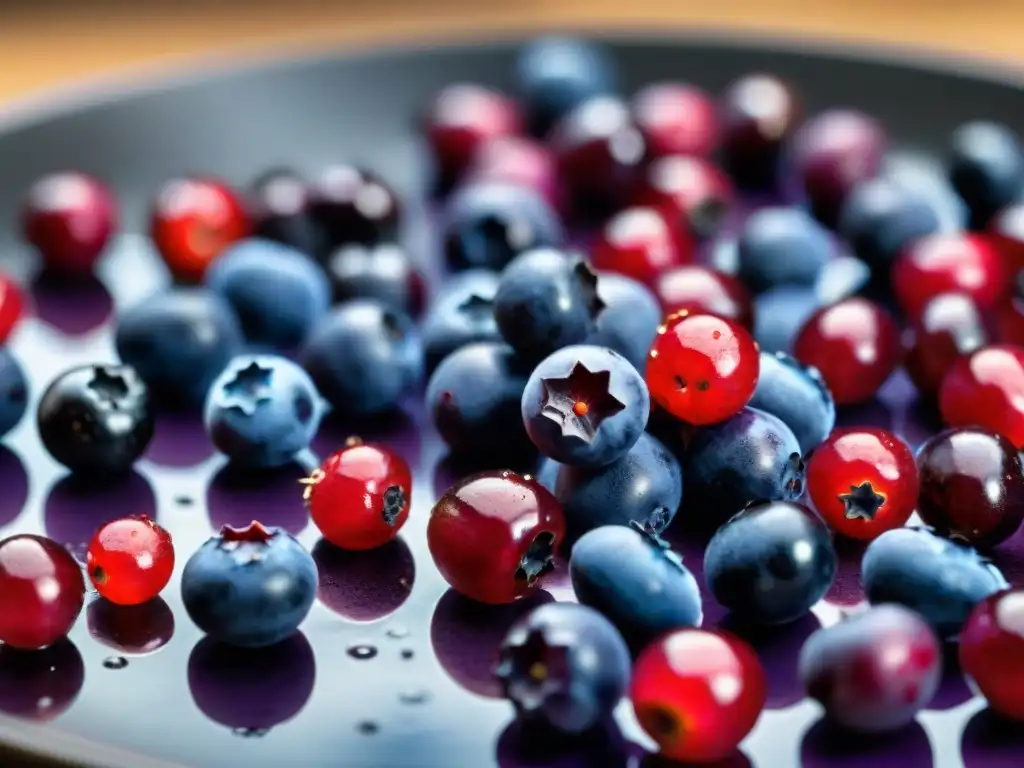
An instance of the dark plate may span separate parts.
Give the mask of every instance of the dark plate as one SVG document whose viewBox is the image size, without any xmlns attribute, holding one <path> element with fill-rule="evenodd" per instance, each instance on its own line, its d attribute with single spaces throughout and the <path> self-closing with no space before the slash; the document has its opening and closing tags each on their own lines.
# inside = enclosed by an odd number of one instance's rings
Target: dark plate
<svg viewBox="0 0 1024 768">
<path fill-rule="evenodd" d="M 0 738 L 41 755 L 99 765 L 146 766 L 143 756 L 195 766 L 346 766 L 601 766 L 638 765 L 646 743 L 623 706 L 620 741 L 543 754 L 514 725 L 489 676 L 490 657 L 505 627 L 525 608 L 480 610 L 447 591 L 424 549 L 425 522 L 436 490 L 452 481 L 441 461 L 445 452 L 418 413 L 412 413 L 363 435 L 397 446 L 415 468 L 415 508 L 400 541 L 377 552 L 320 561 L 326 587 L 299 636 L 263 656 L 239 658 L 212 653 L 182 611 L 176 582 L 143 619 L 112 615 L 99 604 L 89 607 L 69 638 L 31 663 L 0 650 L 0 710 L 47 724 L 0 718 Z M 126 232 L 143 232 L 148 194 L 169 175 L 201 169 L 244 185 L 268 166 L 285 164 L 310 173 L 330 160 L 355 160 L 377 169 L 415 202 L 426 178 L 412 119 L 429 92 L 453 80 L 468 79 L 503 85 L 511 68 L 515 44 L 425 49 L 196 69 L 188 76 L 140 88 L 120 87 L 61 105 L 29 106 L 0 121 L 0 251 L 8 268 L 31 281 L 30 260 L 14 239 L 13 215 L 20 190 L 42 172 L 69 167 L 96 173 L 113 183 L 123 203 Z M 611 41 L 631 88 L 654 79 L 683 78 L 715 90 L 750 69 L 774 71 L 798 84 L 810 112 L 833 106 L 856 106 L 881 118 L 894 139 L 893 171 L 930 189 L 935 157 L 955 124 L 972 117 L 997 118 L 1024 132 L 1024 94 L 1008 75 L 959 72 L 949 67 L 852 52 L 844 54 L 714 40 L 686 41 L 649 38 Z M 154 512 L 174 536 L 180 563 L 222 523 L 246 523 L 253 517 L 294 530 L 310 548 L 318 541 L 301 505 L 297 469 L 246 489 L 225 483 L 196 418 L 162 419 L 154 445 L 130 479 L 99 494 L 78 492 L 43 450 L 28 416 L 0 449 L 0 534 L 43 531 L 79 552 L 96 526 L 113 515 Z M 793 670 L 800 643 L 821 622 L 831 623 L 859 599 L 855 558 L 850 557 L 830 598 L 808 619 L 772 637 L 755 638 L 772 680 L 769 707 L 733 765 L 769 768 L 882 765 L 984 768 L 1024 763 L 1024 735 L 1008 741 L 992 724 L 956 669 L 951 668 L 939 696 L 915 726 L 893 738 L 846 743 L 820 728 L 818 707 L 802 700 Z M 70 294 L 33 284 L 36 311 L 12 342 L 32 376 L 34 397 L 54 374 L 76 363 L 113 360 L 109 314 L 167 282 L 144 238 L 126 234 L 102 266 L 101 281 Z M 906 381 L 897 373 L 876 403 L 844 418 L 892 427 L 917 445 L 929 432 L 918 419 Z M 1024 536 L 998 555 L 1009 576 L 1021 584 Z M 408 236 L 431 258 L 425 215 L 414 203 Z M 331 428 L 316 440 L 315 451 L 332 450 L 347 436 L 343 428 Z M 146 655 L 111 648 L 115 635 L 141 646 L 166 644 Z M 563 579 L 554 578 L 549 591 L 556 599 L 572 599 Z M 961 214 L 954 202 L 941 200 L 950 227 Z M 3 765 L 28 765 L 24 757 L 9 757 Z M 722 614 L 709 605 L 709 622 Z M 699 569 L 699 550 L 688 561 Z"/>
</svg>

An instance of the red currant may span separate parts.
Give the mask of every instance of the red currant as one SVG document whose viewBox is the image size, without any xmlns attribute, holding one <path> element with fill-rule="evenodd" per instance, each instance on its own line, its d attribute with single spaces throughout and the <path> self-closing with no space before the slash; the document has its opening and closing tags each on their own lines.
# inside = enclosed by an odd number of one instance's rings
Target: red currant
<svg viewBox="0 0 1024 768">
<path fill-rule="evenodd" d="M 1008 267 L 1013 271 L 1018 271 L 1024 269 L 1024 202 L 1018 202 L 1008 206 L 993 217 L 988 226 L 987 231 L 992 238 L 994 245 L 1001 253 Z"/>
<path fill-rule="evenodd" d="M 20 320 L 24 310 L 24 299 L 21 290 L 13 280 L 0 272 L 0 344 L 4 343 Z"/>
<path fill-rule="evenodd" d="M 888 313 L 877 305 L 865 299 L 853 297 L 820 309 L 809 317 L 798 334 L 794 344 L 795 355 L 802 363 L 818 368 L 838 405 L 859 403 L 870 399 L 899 364 L 902 350 L 898 327 Z"/>
<path fill-rule="evenodd" d="M 975 607 L 959 638 L 959 659 L 964 671 L 975 683 L 994 711 L 1010 719 L 1024 721 L 1024 588 L 1015 588 L 991 595 Z"/>
<path fill-rule="evenodd" d="M 80 613 L 84 603 L 85 585 L 80 566 L 66 549 L 51 539 L 34 535 L 15 535 L 0 542 L 0 641 L 15 649 L 33 650 L 49 646 L 67 635 Z"/>
<path fill-rule="evenodd" d="M 939 392 L 939 406 L 943 420 L 950 427 L 979 426 L 1006 437 L 1018 449 L 1024 448 L 1024 348 L 1010 345 L 990 345 L 957 360 L 944 379 Z"/>
<path fill-rule="evenodd" d="M 743 284 L 733 276 L 703 265 L 690 264 L 670 269 L 659 276 L 654 285 L 654 291 L 665 314 L 674 314 L 684 310 L 693 314 L 700 313 L 713 314 L 736 322 L 749 330 L 753 330 L 754 318 L 754 304 L 749 292 Z"/>
<path fill-rule="evenodd" d="M 994 330 L 997 342 L 1024 346 L 1024 270 L 1017 273 L 1016 285 L 1009 299 L 998 308 L 994 314 Z"/>
<path fill-rule="evenodd" d="M 565 523 L 561 506 L 555 497 L 529 475 L 521 475 L 508 471 L 494 471 L 480 474 L 461 481 L 442 496 L 432 510 L 427 529 L 427 543 L 435 564 L 443 577 L 455 590 L 476 601 L 491 604 L 511 603 L 537 590 L 539 577 L 552 569 L 553 555 L 565 535 Z"/>
<path fill-rule="evenodd" d="M 99 594 L 111 602 L 121 605 L 137 605 L 155 598 L 169 582 L 174 569 L 175 555 L 171 537 L 167 531 L 146 516 L 118 518 L 105 524 L 94 534 L 88 548 L 86 565 L 89 577 Z"/>
<path fill-rule="evenodd" d="M 692 239 L 685 231 L 674 228 L 659 210 L 647 207 L 634 207 L 620 212 L 607 222 L 591 249 L 591 263 L 598 270 L 616 272 L 646 284 L 651 284 L 666 270 L 692 261 L 694 246 Z"/>
<path fill-rule="evenodd" d="M 933 398 L 937 396 L 942 380 L 957 359 L 989 343 L 988 332 L 974 300 L 965 294 L 951 293 L 937 295 L 926 304 L 917 319 L 911 326 L 907 335 L 905 368 L 921 395 Z"/>
<path fill-rule="evenodd" d="M 727 88 L 721 99 L 720 117 L 722 154 L 731 175 L 740 185 L 761 186 L 774 181 L 781 149 L 798 127 L 803 113 L 802 106 L 793 89 L 786 83 L 773 75 L 754 73 L 739 78 Z"/>
<path fill-rule="evenodd" d="M 150 232 L 154 244 L 170 271 L 177 279 L 187 282 L 197 282 L 201 280 L 208 266 L 225 248 L 249 233 L 249 222 L 242 200 L 225 184 L 209 178 L 183 178 L 167 182 L 158 191 L 151 213 Z"/>
<path fill-rule="evenodd" d="M 381 445 L 365 444 L 357 438 L 350 438 L 342 449 L 332 454 L 306 479 L 304 495 L 313 521 L 326 540 L 338 547 L 348 550 L 366 550 L 379 547 L 395 538 L 407 519 L 411 502 L 412 483 L 410 469 L 403 458 Z"/>
<path fill-rule="evenodd" d="M 664 756 L 673 760 L 705 763 L 720 760 L 730 755 L 753 728 L 765 705 L 767 693 L 766 676 L 753 649 L 740 639 L 723 632 L 694 629 L 683 629 L 669 633 L 650 645 L 641 653 L 634 666 L 630 697 L 640 725 L 655 740 Z"/>
<path fill-rule="evenodd" d="M 749 333 L 736 322 L 713 315 L 690 314 L 684 311 L 671 316 L 659 328 L 648 358 L 646 377 L 652 400 L 671 415 L 691 425 L 705 425 L 723 421 L 743 408 L 753 395 L 759 377 L 759 350 Z"/>
<path fill-rule="evenodd" d="M 537 192 L 559 211 L 565 208 L 565 201 L 557 163 L 552 152 L 542 144 L 529 138 L 517 136 L 497 136 L 482 142 L 477 149 L 463 177 L 464 183 L 468 185 L 481 182 L 497 182 L 526 186 Z"/>
<path fill-rule="evenodd" d="M 807 489 L 815 508 L 829 527 L 837 533 L 853 539 L 870 540 L 891 529 L 903 526 L 914 511 L 919 491 L 918 469 L 911 449 L 896 436 L 882 429 L 862 427 L 834 431 L 812 454 L 807 465 Z"/>
<path fill-rule="evenodd" d="M 707 238 L 717 231 L 732 203 L 733 193 L 729 179 L 718 167 L 704 158 L 680 155 L 671 155 L 656 159 L 649 164 L 634 199 L 634 204 L 662 208 L 671 222 L 677 222 L 699 238 Z"/>
<path fill-rule="evenodd" d="M 632 102 L 632 110 L 635 121 L 646 140 L 651 156 L 680 155 L 708 156 L 717 148 L 718 136 L 717 106 L 705 92 L 691 85 L 670 82 L 649 85 L 636 94 Z"/>
</svg>

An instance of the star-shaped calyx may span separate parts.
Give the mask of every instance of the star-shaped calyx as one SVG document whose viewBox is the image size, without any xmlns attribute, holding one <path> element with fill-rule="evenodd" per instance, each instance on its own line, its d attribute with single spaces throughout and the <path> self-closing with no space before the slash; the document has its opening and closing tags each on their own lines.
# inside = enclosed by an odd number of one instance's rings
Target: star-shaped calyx
<svg viewBox="0 0 1024 768">
<path fill-rule="evenodd" d="M 531 585 L 541 576 L 553 569 L 555 536 L 549 532 L 542 531 L 534 539 L 521 559 L 515 575 L 516 580 L 524 581 L 527 585 Z"/>
<path fill-rule="evenodd" d="M 840 494 L 838 498 L 845 504 L 845 518 L 853 520 L 858 519 L 868 521 L 873 521 L 879 509 L 885 503 L 885 497 L 875 492 L 870 482 L 864 482 L 857 486 L 850 486 L 850 493 Z"/>
<path fill-rule="evenodd" d="M 566 691 L 571 682 L 569 659 L 570 647 L 551 636 L 551 630 L 543 627 L 533 627 L 521 631 L 507 640 L 502 649 L 495 673 L 501 683 L 505 697 L 509 699 L 522 714 L 530 714 L 539 709 L 549 697 Z"/>
<path fill-rule="evenodd" d="M 257 521 L 252 521 L 249 525 L 239 528 L 228 525 L 224 525 L 221 529 L 220 534 L 222 541 L 226 543 L 233 542 L 254 542 L 259 543 L 268 541 L 275 535 L 275 531 L 266 527 L 261 523 Z"/>
<path fill-rule="evenodd" d="M 472 293 L 458 305 L 458 311 L 473 317 L 489 315 L 493 313 L 493 300 L 475 293 Z"/>
<path fill-rule="evenodd" d="M 591 371 L 582 363 L 577 361 L 565 378 L 546 378 L 541 380 L 543 395 L 541 414 L 561 426 L 563 436 L 576 437 L 588 443 L 592 441 L 597 430 L 603 421 L 625 409 L 625 405 L 609 392 L 610 371 Z"/>
<path fill-rule="evenodd" d="M 598 276 L 587 261 L 579 260 L 573 268 L 573 273 L 584 299 L 584 303 L 592 319 L 596 319 L 606 305 L 598 293 Z"/>
<path fill-rule="evenodd" d="M 93 376 L 87 385 L 88 389 L 95 393 L 100 400 L 114 408 L 118 408 L 118 403 L 130 394 L 131 388 L 126 378 L 115 369 L 101 366 L 93 368 Z"/>
<path fill-rule="evenodd" d="M 235 376 L 223 386 L 223 392 L 227 399 L 226 407 L 235 408 L 247 415 L 251 415 L 262 404 L 267 403 L 270 399 L 266 393 L 270 385 L 273 370 L 254 361 L 247 366 L 236 372 Z"/>
</svg>

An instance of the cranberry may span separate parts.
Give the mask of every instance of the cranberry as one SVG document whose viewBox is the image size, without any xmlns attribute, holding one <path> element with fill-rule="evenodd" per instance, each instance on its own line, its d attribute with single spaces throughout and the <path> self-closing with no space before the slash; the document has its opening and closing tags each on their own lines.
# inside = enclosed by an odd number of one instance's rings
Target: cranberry
<svg viewBox="0 0 1024 768">
<path fill-rule="evenodd" d="M 918 498 L 918 470 L 911 449 L 896 436 L 882 429 L 862 427 L 853 429 L 835 430 L 811 455 L 807 469 L 807 488 L 814 506 L 828 526 L 835 532 L 853 539 L 870 540 L 893 528 L 903 527 L 913 512 Z"/>
<path fill-rule="evenodd" d="M 713 315 L 690 314 L 684 311 L 668 317 L 664 325 L 660 326 L 648 358 L 646 377 L 652 400 L 670 414 L 691 425 L 704 425 L 720 422 L 740 411 L 750 399 L 756 387 L 759 373 L 759 350 L 749 333 L 736 322 Z"/>
<path fill-rule="evenodd" d="M 350 438 L 342 449 L 332 454 L 304 482 L 304 494 L 313 522 L 330 543 L 345 550 L 366 550 L 379 547 L 394 539 L 408 518 L 412 486 L 410 469 L 404 459 L 384 446 L 365 444 L 357 438 Z"/>
<path fill-rule="evenodd" d="M 118 211 L 112 192 L 100 181 L 84 174 L 71 172 L 62 172 L 44 176 L 29 188 L 22 208 L 21 223 L 24 238 L 38 251 L 47 267 L 56 273 L 88 273 L 105 248 L 118 225 Z"/>
<path fill-rule="evenodd" d="M 467 185 L 483 182 L 493 182 L 526 186 L 538 193 L 553 207 L 560 210 L 566 206 L 557 162 L 553 154 L 546 146 L 532 139 L 516 136 L 499 136 L 480 143 L 462 180 Z"/>
<path fill-rule="evenodd" d="M 253 221 L 253 234 L 259 237 L 284 243 L 311 255 L 317 254 L 321 248 L 320 239 L 311 214 L 312 191 L 306 180 L 293 171 L 285 169 L 274 169 L 259 177 L 253 184 L 248 197 L 249 211 Z"/>
<path fill-rule="evenodd" d="M 473 476 L 455 485 L 441 497 L 432 510 L 427 529 L 427 543 L 435 564 L 443 577 L 453 588 L 465 596 L 482 603 L 499 604 L 511 603 L 537 590 L 539 577 L 551 570 L 554 553 L 564 537 L 565 523 L 561 506 L 554 496 L 529 475 L 521 475 L 508 471 L 492 471 Z"/>
<path fill-rule="evenodd" d="M 1014 284 L 1014 289 L 1008 301 L 1004 302 L 995 312 L 993 317 L 996 340 L 1002 343 L 1024 346 L 1024 270 L 1018 272 Z"/>
<path fill-rule="evenodd" d="M 938 393 L 942 380 L 957 359 L 976 350 L 989 342 L 987 327 L 973 299 L 966 295 L 957 293 L 937 295 L 927 303 L 909 329 L 905 367 L 916 387 L 923 396 L 934 398 Z"/>
<path fill-rule="evenodd" d="M 9 277 L 0 272 L 0 345 L 6 341 L 22 316 L 24 309 L 24 300 L 21 288 Z"/>
<path fill-rule="evenodd" d="M 794 345 L 795 356 L 802 362 L 819 370 L 838 405 L 853 404 L 869 400 L 900 363 L 901 345 L 899 331 L 893 319 L 879 306 L 865 299 L 854 297 L 820 309 L 809 317 L 799 332 Z"/>
<path fill-rule="evenodd" d="M 990 345 L 956 361 L 942 382 L 939 394 L 939 406 L 943 420 L 949 427 L 978 426 L 1005 436 L 1018 449 L 1024 448 L 1024 348 L 1008 345 Z"/>
<path fill-rule="evenodd" d="M 994 244 L 1003 256 L 1008 266 L 1014 271 L 1024 270 L 1024 202 L 1018 202 L 1010 205 L 1001 210 L 989 223 L 987 230 Z"/>
<path fill-rule="evenodd" d="M 649 85 L 634 96 L 632 103 L 632 112 L 636 123 L 644 137 L 651 156 L 664 156 L 673 154 L 707 156 L 716 151 L 718 140 L 718 125 L 716 105 L 706 93 L 695 87 L 687 84 L 667 82 Z"/>
<path fill-rule="evenodd" d="M 734 180 L 742 186 L 763 186 L 775 182 L 780 150 L 798 128 L 802 115 L 802 108 L 795 93 L 787 83 L 772 75 L 755 73 L 741 77 L 730 85 L 722 96 L 720 112 L 721 144 L 726 166 Z"/>
<path fill-rule="evenodd" d="M 687 265 L 668 270 L 659 276 L 653 287 L 665 315 L 683 312 L 713 314 L 736 322 L 751 331 L 754 326 L 754 304 L 749 292 L 739 280 L 723 272 L 701 265 Z"/>
<path fill-rule="evenodd" d="M 332 165 L 324 169 L 313 183 L 313 196 L 311 212 L 323 235 L 325 252 L 329 252 L 341 245 L 354 243 L 368 245 L 391 240 L 396 236 L 401 212 L 396 193 L 381 179 L 368 171 L 349 165 Z"/>
<path fill-rule="evenodd" d="M 671 155 L 656 159 L 649 164 L 634 198 L 635 204 L 662 208 L 671 220 L 677 222 L 699 238 L 707 238 L 717 231 L 732 203 L 733 193 L 729 179 L 716 165 L 703 158 L 679 155 Z"/>
<path fill-rule="evenodd" d="M 630 697 L 640 725 L 658 745 L 663 756 L 673 760 L 704 763 L 717 761 L 728 756 L 754 727 L 765 705 L 767 692 L 766 676 L 753 649 L 743 641 L 725 632 L 696 629 L 681 629 L 665 635 L 650 645 L 641 653 L 634 666 Z"/>
<path fill-rule="evenodd" d="M 1024 588 L 1016 588 L 1003 591 L 990 596 L 976 605 L 959 638 L 959 659 L 964 672 L 971 677 L 993 711 L 1013 720 L 1024 721 Z"/>
<path fill-rule="evenodd" d="M 201 280 L 209 264 L 230 245 L 249 234 L 249 223 L 246 211 L 240 198 L 225 183 L 207 178 L 181 178 L 167 182 L 158 191 L 150 215 L 150 233 L 154 244 L 172 274 L 181 281 L 196 282 Z"/>
<path fill-rule="evenodd" d="M 16 649 L 33 650 L 49 646 L 65 636 L 74 624 L 84 605 L 85 584 L 79 565 L 64 547 L 49 538 L 33 535 L 15 535 L 0 542 L 0 641 Z"/>
<path fill-rule="evenodd" d="M 694 245 L 688 233 L 675 229 L 659 210 L 646 207 L 634 207 L 620 212 L 609 220 L 592 246 L 591 263 L 597 270 L 615 272 L 650 285 L 666 270 L 692 261 Z"/>
<path fill-rule="evenodd" d="M 87 551 L 87 569 L 89 577 L 99 594 L 111 602 L 121 605 L 137 605 L 156 597 L 168 583 L 174 570 L 175 556 L 171 535 L 147 516 L 117 518 L 103 525 L 93 536 Z"/>
</svg>

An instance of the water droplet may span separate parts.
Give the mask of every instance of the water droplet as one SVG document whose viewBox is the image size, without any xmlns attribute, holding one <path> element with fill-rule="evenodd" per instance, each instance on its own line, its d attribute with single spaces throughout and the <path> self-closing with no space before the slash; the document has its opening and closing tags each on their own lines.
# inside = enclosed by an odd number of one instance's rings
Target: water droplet
<svg viewBox="0 0 1024 768">
<path fill-rule="evenodd" d="M 409 630 L 402 626 L 395 626 L 388 629 L 385 633 L 387 637 L 394 639 L 403 639 L 409 637 Z"/>
<path fill-rule="evenodd" d="M 348 655 L 354 658 L 362 660 L 366 660 L 374 658 L 378 652 L 375 646 L 363 644 L 357 644 L 349 647 L 347 651 Z"/>
<path fill-rule="evenodd" d="M 402 691 L 399 695 L 399 700 L 405 704 L 419 704 L 427 702 L 430 698 L 430 692 L 423 689 L 409 689 L 411 690 Z"/>
<path fill-rule="evenodd" d="M 237 736 L 244 738 L 257 738 L 265 736 L 270 730 L 266 728 L 237 727 L 237 728 L 232 729 L 232 733 Z"/>
<path fill-rule="evenodd" d="M 411 649 L 403 649 L 401 652 L 401 658 L 406 659 L 412 659 L 414 656 L 414 651 Z"/>
<path fill-rule="evenodd" d="M 112 656 L 104 659 L 103 664 L 104 668 L 114 670 L 119 670 L 128 666 L 128 660 L 122 656 Z"/>
<path fill-rule="evenodd" d="M 375 722 L 369 721 L 365 721 L 357 724 L 357 731 L 363 734 L 370 735 L 377 733 L 379 730 L 379 726 Z"/>
</svg>

